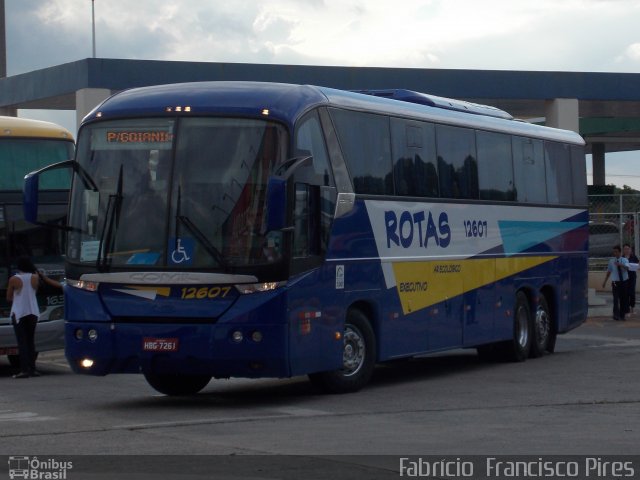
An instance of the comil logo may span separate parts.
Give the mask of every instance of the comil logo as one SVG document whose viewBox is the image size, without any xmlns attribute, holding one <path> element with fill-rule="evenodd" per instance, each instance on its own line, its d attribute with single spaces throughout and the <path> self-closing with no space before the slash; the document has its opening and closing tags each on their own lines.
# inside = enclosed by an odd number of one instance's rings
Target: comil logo
<svg viewBox="0 0 640 480">
<path fill-rule="evenodd" d="M 8 461 L 9 473 L 9 478 L 13 479 L 56 480 L 63 480 L 67 479 L 67 471 L 73 468 L 72 462 L 68 461 L 59 461 L 52 458 L 38 459 L 38 457 L 20 456 L 10 456 Z"/>
</svg>

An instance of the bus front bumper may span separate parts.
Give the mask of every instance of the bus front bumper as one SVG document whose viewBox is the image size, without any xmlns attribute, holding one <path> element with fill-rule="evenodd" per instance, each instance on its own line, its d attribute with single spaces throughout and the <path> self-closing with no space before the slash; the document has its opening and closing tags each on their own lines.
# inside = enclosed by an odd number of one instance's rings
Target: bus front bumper
<svg viewBox="0 0 640 480">
<path fill-rule="evenodd" d="M 77 373 L 96 375 L 104 375 L 112 373 L 141 373 L 199 375 L 209 375 L 220 378 L 235 377 L 255 378 L 260 377 L 271 377 L 282 378 L 291 376 L 288 359 L 287 328 L 286 324 L 244 324 L 240 325 L 218 324 L 148 324 L 89 322 L 67 322 L 65 327 L 66 357 L 73 370 Z"/>
</svg>

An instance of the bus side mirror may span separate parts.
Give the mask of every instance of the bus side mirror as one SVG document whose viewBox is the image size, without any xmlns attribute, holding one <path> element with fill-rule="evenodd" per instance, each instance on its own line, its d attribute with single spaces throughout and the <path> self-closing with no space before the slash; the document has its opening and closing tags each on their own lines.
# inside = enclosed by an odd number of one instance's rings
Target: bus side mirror
<svg viewBox="0 0 640 480">
<path fill-rule="evenodd" d="M 286 200 L 287 182 L 284 178 L 276 176 L 272 176 L 268 178 L 266 197 L 266 205 L 267 209 L 266 216 L 266 224 L 267 231 L 277 231 L 286 228 L 286 208 L 287 204 Z"/>
<path fill-rule="evenodd" d="M 39 192 L 39 175 L 35 171 L 26 175 L 24 180 L 23 195 L 23 209 L 25 220 L 31 223 L 37 223 L 38 214 Z"/>
<path fill-rule="evenodd" d="M 42 168 L 36 171 L 28 173 L 24 178 L 23 195 L 23 211 L 25 220 L 31 223 L 65 230 L 69 230 L 69 227 L 46 223 L 38 222 L 39 181 L 40 175 L 46 172 L 65 169 L 70 169 L 77 174 L 87 189 L 98 192 L 98 189 L 95 183 L 88 173 L 77 163 L 73 160 L 66 160 Z"/>
</svg>

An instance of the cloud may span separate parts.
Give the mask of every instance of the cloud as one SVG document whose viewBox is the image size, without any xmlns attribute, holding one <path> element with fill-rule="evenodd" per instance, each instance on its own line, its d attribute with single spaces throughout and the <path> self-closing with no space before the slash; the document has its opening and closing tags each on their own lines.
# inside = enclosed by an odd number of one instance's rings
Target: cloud
<svg viewBox="0 0 640 480">
<path fill-rule="evenodd" d="M 640 38 L 637 32 L 637 20 L 640 16 L 639 0 L 416 0 L 389 1 L 385 0 L 242 0 L 213 1 L 193 0 L 94 0 L 97 57 L 134 59 L 391 67 L 640 72 Z M 6 0 L 7 72 L 11 75 L 91 57 L 91 0 Z M 54 118 L 48 111 L 43 118 L 59 122 L 75 131 L 74 112 L 54 113 L 67 116 Z M 29 109 L 25 116 L 37 114 Z"/>
<path fill-rule="evenodd" d="M 633 0 L 521 0 L 512 3 L 499 0 L 404 0 L 397 8 L 385 0 L 236 0 L 224 2 L 204 2 L 200 0 L 95 0 L 96 44 L 98 57 L 173 60 L 402 67 L 548 70 L 635 71 L 639 64 L 635 19 L 640 15 L 640 2 Z M 91 0 L 9 0 L 6 4 L 8 59 L 9 75 L 91 56 Z"/>
<path fill-rule="evenodd" d="M 616 58 L 619 63 L 623 63 L 627 61 L 640 62 L 640 42 L 634 43 L 628 46 L 621 55 Z"/>
</svg>

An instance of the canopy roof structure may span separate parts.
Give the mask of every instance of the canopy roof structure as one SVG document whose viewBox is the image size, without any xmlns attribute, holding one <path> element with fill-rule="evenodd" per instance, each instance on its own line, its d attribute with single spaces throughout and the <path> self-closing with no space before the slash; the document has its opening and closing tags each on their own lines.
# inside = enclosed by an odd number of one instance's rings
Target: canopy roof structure
<svg viewBox="0 0 640 480">
<path fill-rule="evenodd" d="M 640 74 L 626 73 L 554 72 L 393 68 L 223 63 L 135 60 L 89 58 L 0 79 L 0 108 L 78 110 L 78 92 L 88 89 L 102 89 L 113 93 L 134 87 L 183 82 L 221 80 L 265 81 L 316 85 L 348 90 L 369 90 L 402 89 L 492 106 L 505 111 L 517 118 L 544 124 L 551 102 L 560 99 L 577 99 L 579 122 L 579 132 L 586 140 L 588 153 L 596 143 L 607 152 L 640 150 Z"/>
</svg>

